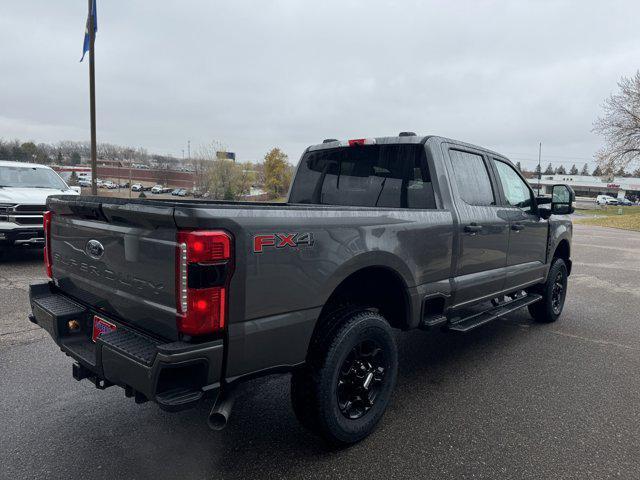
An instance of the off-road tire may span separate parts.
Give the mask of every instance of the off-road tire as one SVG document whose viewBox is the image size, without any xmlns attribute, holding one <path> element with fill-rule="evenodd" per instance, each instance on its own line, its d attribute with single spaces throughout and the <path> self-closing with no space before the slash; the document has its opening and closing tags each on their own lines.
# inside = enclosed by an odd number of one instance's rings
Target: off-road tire
<svg viewBox="0 0 640 480">
<path fill-rule="evenodd" d="M 542 299 L 528 307 L 530 314 L 536 322 L 543 323 L 551 323 L 556 321 L 561 314 L 563 309 L 567 291 L 568 270 L 566 264 L 562 258 L 555 258 L 551 266 L 547 277 L 547 281 L 532 291 L 542 295 Z M 561 298 L 557 298 L 559 283 L 561 284 Z"/>
<path fill-rule="evenodd" d="M 322 437 L 331 445 L 342 446 L 358 442 L 370 434 L 377 426 L 387 407 L 397 379 L 397 349 L 392 330 L 385 318 L 373 311 L 347 307 L 321 323 L 322 327 L 315 333 L 310 345 L 307 361 L 304 367 L 293 373 L 291 383 L 291 396 L 294 413 L 303 426 Z M 378 360 L 384 365 L 382 379 L 376 384 L 377 388 L 376 394 L 369 409 L 358 418 L 348 418 L 339 403 L 339 382 L 356 349 L 363 344 L 374 345 L 381 350 Z"/>
</svg>

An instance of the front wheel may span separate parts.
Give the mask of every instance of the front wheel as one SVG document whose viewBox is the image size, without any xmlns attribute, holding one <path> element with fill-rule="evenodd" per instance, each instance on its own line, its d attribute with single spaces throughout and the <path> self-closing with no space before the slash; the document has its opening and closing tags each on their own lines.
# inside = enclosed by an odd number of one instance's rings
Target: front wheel
<svg viewBox="0 0 640 480">
<path fill-rule="evenodd" d="M 548 274 L 547 281 L 535 292 L 542 295 L 542 299 L 528 307 L 531 315 L 535 321 L 542 323 L 548 323 L 555 322 L 562 312 L 566 297 L 568 281 L 568 269 L 563 259 L 557 258 L 554 259 Z"/>
<path fill-rule="evenodd" d="M 355 311 L 351 310 L 337 323 L 326 323 L 331 332 L 319 332 L 320 341 L 312 341 L 306 367 L 293 374 L 291 388 L 292 403 L 297 417 L 303 425 L 335 445 L 346 445 L 360 441 L 373 431 L 387 408 L 397 377 L 397 350 L 392 330 L 387 321 L 377 313 L 365 310 Z"/>
</svg>

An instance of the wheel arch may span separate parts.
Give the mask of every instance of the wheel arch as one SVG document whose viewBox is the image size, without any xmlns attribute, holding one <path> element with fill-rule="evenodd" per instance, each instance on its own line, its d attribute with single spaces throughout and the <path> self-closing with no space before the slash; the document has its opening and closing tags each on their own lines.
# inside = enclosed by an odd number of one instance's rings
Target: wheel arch
<svg viewBox="0 0 640 480">
<path fill-rule="evenodd" d="M 553 253 L 552 258 L 559 258 L 563 259 L 567 267 L 568 273 L 569 274 L 571 273 L 571 269 L 572 263 L 570 258 L 571 248 L 569 240 L 566 238 L 562 238 L 557 244 Z"/>
<path fill-rule="evenodd" d="M 372 252 L 356 257 L 346 264 L 333 276 L 326 289 L 323 296 L 324 301 L 318 324 L 332 311 L 345 305 L 353 305 L 377 308 L 394 328 L 407 329 L 411 324 L 411 320 L 414 310 L 409 289 L 413 284 L 413 278 L 407 266 L 395 256 L 378 252 Z"/>
</svg>

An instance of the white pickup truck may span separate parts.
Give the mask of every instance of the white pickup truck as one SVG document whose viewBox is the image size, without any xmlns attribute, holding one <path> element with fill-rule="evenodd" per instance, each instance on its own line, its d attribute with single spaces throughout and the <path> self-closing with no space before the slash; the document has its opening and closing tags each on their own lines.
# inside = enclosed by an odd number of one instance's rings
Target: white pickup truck
<svg viewBox="0 0 640 480">
<path fill-rule="evenodd" d="M 61 194 L 78 195 L 78 191 L 68 186 L 65 182 L 54 170 L 49 167 L 42 165 L 9 161 L 0 161 L 0 251 L 13 245 L 44 245 L 43 220 L 42 214 L 45 209 L 46 200 L 51 195 Z"/>
</svg>

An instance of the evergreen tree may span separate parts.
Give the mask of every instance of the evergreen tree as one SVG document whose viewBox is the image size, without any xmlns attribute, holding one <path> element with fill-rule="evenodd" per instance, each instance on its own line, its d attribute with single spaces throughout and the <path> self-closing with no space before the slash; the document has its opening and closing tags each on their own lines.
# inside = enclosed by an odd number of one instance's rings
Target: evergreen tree
<svg viewBox="0 0 640 480">
<path fill-rule="evenodd" d="M 573 164 L 569 172 L 570 175 L 578 175 L 579 173 L 579 172 L 575 164 Z"/>
<path fill-rule="evenodd" d="M 587 176 L 591 175 L 589 174 L 588 165 L 585 163 L 580 173 L 580 175 Z"/>
<path fill-rule="evenodd" d="M 565 175 L 566 173 L 565 167 L 562 165 L 560 165 L 555 172 L 556 174 L 561 175 Z"/>
<path fill-rule="evenodd" d="M 603 174 L 602 170 L 599 165 L 597 165 L 592 173 L 592 176 L 602 176 Z"/>
<path fill-rule="evenodd" d="M 544 172 L 544 175 L 552 175 L 555 173 L 553 167 L 551 163 L 549 163 Z"/>
<path fill-rule="evenodd" d="M 75 171 L 76 170 L 72 171 L 68 182 L 67 183 L 71 186 L 77 186 L 79 182 L 79 180 Z"/>
</svg>

